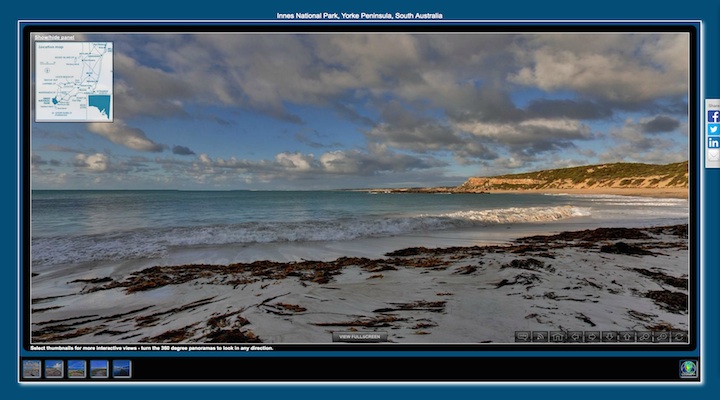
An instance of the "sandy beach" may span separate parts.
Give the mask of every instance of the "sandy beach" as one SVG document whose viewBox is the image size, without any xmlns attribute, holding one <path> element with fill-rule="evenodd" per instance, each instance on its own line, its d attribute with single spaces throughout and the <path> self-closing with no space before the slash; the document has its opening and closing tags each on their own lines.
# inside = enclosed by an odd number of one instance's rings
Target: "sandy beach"
<svg viewBox="0 0 720 400">
<path fill-rule="evenodd" d="M 490 190 L 486 193 L 525 193 L 548 194 L 562 194 L 585 195 L 610 195 L 633 196 L 660 198 L 668 198 L 687 199 L 689 195 L 688 188 L 684 187 L 648 188 L 619 188 L 604 187 L 600 188 L 566 189 L 550 189 L 528 190 L 516 191 L 518 190 Z"/>
<path fill-rule="evenodd" d="M 688 251 L 687 224 L 663 227 L 582 229 L 558 234 L 525 236 L 497 244 L 405 248 L 387 252 L 381 257 L 345 256 L 317 262 L 310 257 L 288 262 L 268 261 L 179 265 L 160 264 L 119 268 L 117 264 L 97 265 L 93 268 L 56 268 L 35 272 L 32 299 L 32 342 L 37 344 L 50 343 L 332 343 L 333 332 L 375 332 L 386 334 L 389 343 L 513 343 L 515 331 L 672 331 L 688 329 Z"/>
</svg>

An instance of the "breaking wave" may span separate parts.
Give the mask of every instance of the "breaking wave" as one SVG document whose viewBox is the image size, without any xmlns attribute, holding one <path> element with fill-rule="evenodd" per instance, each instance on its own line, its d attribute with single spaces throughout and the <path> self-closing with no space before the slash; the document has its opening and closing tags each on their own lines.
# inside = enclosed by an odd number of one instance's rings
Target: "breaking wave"
<svg viewBox="0 0 720 400">
<path fill-rule="evenodd" d="M 331 220 L 315 220 L 299 222 L 248 222 L 240 224 L 161 228 L 148 228 L 104 234 L 33 238 L 31 252 L 34 265 L 52 265 L 107 260 L 120 260 L 146 258 L 163 258 L 171 247 L 286 242 L 325 241 L 340 241 L 360 238 L 383 237 L 419 232 L 478 227 L 496 224 L 547 222 L 590 215 L 589 209 L 569 206 L 541 207 L 511 208 L 456 212 L 432 215 L 422 215 L 398 217 L 346 218 Z"/>
</svg>

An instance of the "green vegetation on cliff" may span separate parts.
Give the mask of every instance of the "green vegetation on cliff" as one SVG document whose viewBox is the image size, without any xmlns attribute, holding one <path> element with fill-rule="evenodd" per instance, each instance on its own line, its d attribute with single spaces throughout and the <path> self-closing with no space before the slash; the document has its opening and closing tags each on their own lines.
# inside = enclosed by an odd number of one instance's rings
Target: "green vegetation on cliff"
<svg viewBox="0 0 720 400">
<path fill-rule="evenodd" d="M 619 163 L 592 165 L 489 177 L 481 178 L 471 178 L 458 188 L 459 191 L 508 190 L 555 189 L 612 187 L 617 188 L 642 188 L 688 187 L 688 161 L 663 165 L 635 163 Z"/>
</svg>

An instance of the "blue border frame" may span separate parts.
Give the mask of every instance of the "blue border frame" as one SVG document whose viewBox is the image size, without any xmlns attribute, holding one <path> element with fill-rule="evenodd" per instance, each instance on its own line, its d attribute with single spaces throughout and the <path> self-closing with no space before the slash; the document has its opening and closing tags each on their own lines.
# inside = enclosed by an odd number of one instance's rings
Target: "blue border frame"
<svg viewBox="0 0 720 400">
<path fill-rule="evenodd" d="M 551 3 L 523 0 L 490 4 L 446 1 L 441 3 L 424 0 L 390 4 L 376 0 L 331 5 L 333 9 L 347 11 L 399 9 L 421 12 L 442 12 L 447 19 L 555 19 L 684 19 L 701 20 L 703 28 L 701 68 L 708 73 L 702 76 L 700 98 L 720 98 L 720 5 L 713 1 L 690 0 L 681 2 L 640 0 L 635 2 L 612 0 L 590 3 L 564 0 Z M 523 398 L 550 395 L 605 399 L 610 396 L 664 398 L 683 396 L 706 398 L 720 393 L 720 344 L 718 340 L 707 340 L 705 346 L 703 368 L 704 384 L 696 386 L 670 387 L 663 385 L 536 385 L 454 385 L 450 386 L 404 385 L 329 385 L 264 385 L 244 387 L 238 394 L 235 387 L 221 387 L 210 392 L 215 395 L 219 392 L 252 396 L 293 396 L 309 394 L 316 398 L 416 397 L 425 398 L 454 396 L 502 396 L 508 398 Z M 250 6 L 239 2 L 220 6 L 201 4 L 195 7 L 178 7 L 133 0 L 96 7 L 74 7 L 44 0 L 22 3 L 4 12 L 7 23 L 2 25 L 4 50 L 14 52 L 17 44 L 17 21 L 21 19 L 93 19 L 110 17 L 120 19 L 215 19 L 230 16 L 240 19 L 266 19 L 288 8 L 306 10 L 329 7 L 327 3 L 315 0 L 262 2 Z M 717 228 L 720 216 L 714 207 L 704 205 L 719 197 L 720 171 L 702 169 L 700 175 L 703 192 L 700 200 L 704 227 L 701 251 L 705 322 L 701 328 L 705 337 L 716 338 L 720 337 L 720 292 L 716 289 L 720 281 L 720 270 L 716 261 L 709 265 L 706 260 L 713 260 L 707 248 L 720 242 L 720 232 Z M 108 399 L 140 394 L 148 396 L 163 395 L 208 396 L 208 386 L 193 387 L 186 385 L 175 387 L 164 386 L 119 387 L 69 388 L 65 385 L 61 392 L 57 385 L 38 387 L 21 386 L 14 382 L 17 368 L 14 361 L 0 364 L 0 381 L 5 392 L 13 398 L 30 398 L 53 395 L 96 395 Z M 0 196 L 5 240 L 0 242 L 4 255 L 16 261 L 17 247 L 17 206 L 15 196 Z M 6 156 L 0 158 L 0 171 L 4 184 L 17 188 L 17 138 L 7 134 L 0 137 L 0 145 Z M 4 298 L 4 315 L 14 315 L 16 276 L 8 272 L 2 281 Z M 16 91 L 16 82 L 4 78 L 0 83 L 5 93 Z M 6 120 L 17 120 L 17 109 L 5 107 L 1 109 Z M 3 346 L 4 359 L 16 359 L 16 348 Z M 0 68 L 7 75 L 18 75 L 14 65 L 7 63 Z M 7 329 L 4 334 L 9 341 L 15 342 L 15 330 Z"/>
</svg>

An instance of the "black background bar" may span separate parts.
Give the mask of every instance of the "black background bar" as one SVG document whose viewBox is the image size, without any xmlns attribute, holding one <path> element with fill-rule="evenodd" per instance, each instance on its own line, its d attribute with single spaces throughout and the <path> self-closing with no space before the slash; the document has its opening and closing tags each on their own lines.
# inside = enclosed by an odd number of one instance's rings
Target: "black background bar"
<svg viewBox="0 0 720 400">
<path fill-rule="evenodd" d="M 681 378 L 680 363 L 688 358 L 670 357 L 601 357 L 589 358 L 567 357 L 354 357 L 222 357 L 218 358 L 200 357 L 145 357 L 123 358 L 116 359 L 132 360 L 132 376 L 128 379 L 109 379 L 115 382 L 270 382 L 286 381 L 295 382 L 468 382 L 516 382 L 520 381 L 541 382 L 600 382 L 604 381 L 621 382 L 698 382 L 700 369 L 697 378 Z M 40 381 L 59 383 L 58 379 L 31 379 L 36 382 Z M 84 380 L 66 378 L 61 381 L 76 382 Z M 88 378 L 84 381 L 109 381 Z"/>
</svg>

